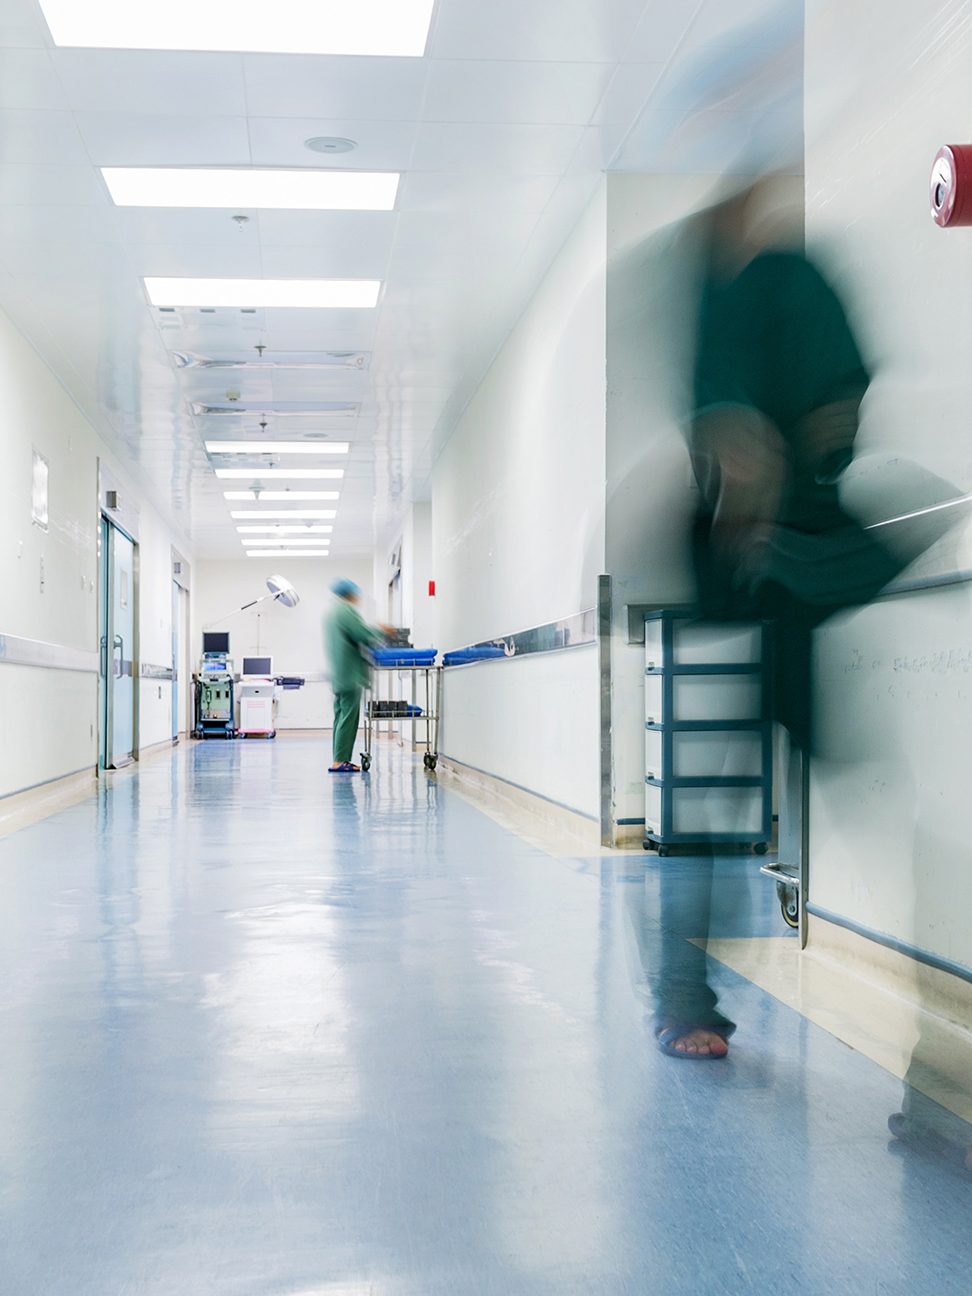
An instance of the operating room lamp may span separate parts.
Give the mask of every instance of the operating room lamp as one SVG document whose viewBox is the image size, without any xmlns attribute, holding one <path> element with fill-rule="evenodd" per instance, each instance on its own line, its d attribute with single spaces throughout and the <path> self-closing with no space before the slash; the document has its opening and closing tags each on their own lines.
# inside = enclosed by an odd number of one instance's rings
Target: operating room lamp
<svg viewBox="0 0 972 1296">
<path fill-rule="evenodd" d="M 269 593 L 250 601 L 228 613 L 208 625 L 205 629 L 210 629 L 237 614 L 259 605 L 264 601 L 271 600 L 279 603 L 288 608 L 295 608 L 300 601 L 299 596 L 293 585 L 284 577 L 280 575 L 270 575 L 266 582 Z"/>
</svg>

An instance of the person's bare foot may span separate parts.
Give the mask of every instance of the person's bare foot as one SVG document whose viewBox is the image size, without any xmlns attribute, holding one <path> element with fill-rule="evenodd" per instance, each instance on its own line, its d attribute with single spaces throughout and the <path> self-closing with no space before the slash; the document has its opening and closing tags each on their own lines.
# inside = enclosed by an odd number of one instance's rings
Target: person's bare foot
<svg viewBox="0 0 972 1296">
<path fill-rule="evenodd" d="M 724 1057 L 728 1052 L 728 1043 L 720 1033 L 710 1029 L 701 1027 L 696 1028 L 681 1036 L 669 1042 L 669 1047 L 678 1052 L 703 1056 Z"/>
</svg>

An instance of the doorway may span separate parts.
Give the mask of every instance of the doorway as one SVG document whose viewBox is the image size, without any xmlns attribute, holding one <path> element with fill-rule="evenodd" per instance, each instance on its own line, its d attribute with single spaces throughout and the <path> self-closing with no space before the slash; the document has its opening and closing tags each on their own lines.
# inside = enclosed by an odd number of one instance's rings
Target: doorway
<svg viewBox="0 0 972 1296">
<path fill-rule="evenodd" d="M 100 621 L 99 722 L 99 766 L 103 769 L 118 769 L 130 764 L 137 756 L 137 654 L 136 631 L 137 576 L 136 545 L 129 536 L 103 515 L 101 522 L 100 547 Z"/>
</svg>

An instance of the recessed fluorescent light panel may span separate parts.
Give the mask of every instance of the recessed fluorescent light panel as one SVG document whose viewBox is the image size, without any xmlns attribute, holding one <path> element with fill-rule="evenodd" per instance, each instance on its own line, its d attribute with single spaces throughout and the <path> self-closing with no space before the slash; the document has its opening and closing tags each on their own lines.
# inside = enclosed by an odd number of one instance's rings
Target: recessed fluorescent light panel
<svg viewBox="0 0 972 1296">
<path fill-rule="evenodd" d="M 238 442 L 224 441 L 207 441 L 204 448 L 211 454 L 252 455 L 301 455 L 305 454 L 322 455 L 348 454 L 350 447 L 348 442 L 295 442 L 249 441 Z"/>
<path fill-rule="evenodd" d="M 294 502 L 336 500 L 340 498 L 340 491 L 303 491 L 299 490 L 265 491 L 256 492 L 252 490 L 246 491 L 224 491 L 224 497 L 227 501 L 250 502 L 262 501 L 269 502 Z"/>
<path fill-rule="evenodd" d="M 344 476 L 344 469 L 280 469 L 242 468 L 226 469 L 215 469 L 215 477 L 223 479 L 252 479 L 256 473 L 261 479 L 276 480 L 290 479 L 301 480 L 339 479 Z"/>
<path fill-rule="evenodd" d="M 173 358 L 178 368 L 195 368 L 209 370 L 243 369 L 268 370 L 286 369 L 319 370 L 349 369 L 362 372 L 368 368 L 370 357 L 368 352 L 288 352 L 254 348 L 260 356 L 259 360 L 238 357 L 218 358 L 202 356 L 189 352 L 173 352 Z"/>
<path fill-rule="evenodd" d="M 306 546 L 319 547 L 330 545 L 331 540 L 320 537 L 312 537 L 308 538 L 287 536 L 277 538 L 270 536 L 240 536 L 241 543 L 245 546 L 259 545 L 264 546 L 276 545 L 306 547 Z"/>
<path fill-rule="evenodd" d="M 262 534 L 266 533 L 274 535 L 307 534 L 329 534 L 333 532 L 333 527 L 329 525 L 281 525 L 241 525 L 236 528 L 237 532 L 243 534 Z"/>
<path fill-rule="evenodd" d="M 101 171 L 115 205 L 122 207 L 264 209 L 303 210 L 393 211 L 400 178 L 398 173 L 265 169 L 101 167 Z"/>
<path fill-rule="evenodd" d="M 306 518 L 310 519 L 333 520 L 336 516 L 336 510 L 304 509 L 294 509 L 290 510 L 252 510 L 232 511 L 230 515 L 232 519 L 240 521 L 275 519 L 294 521 Z"/>
<path fill-rule="evenodd" d="M 336 279 L 309 280 L 172 278 L 146 277 L 144 281 L 151 305 L 159 307 L 256 308 L 341 308 L 366 309 L 376 307 L 381 284 L 378 280 Z"/>
<path fill-rule="evenodd" d="M 279 558 L 284 557 L 288 558 L 311 557 L 329 557 L 329 550 L 293 549 L 272 549 L 247 550 L 247 558 Z"/>
<path fill-rule="evenodd" d="M 139 49 L 423 57 L 435 0 L 297 0 L 204 0 L 154 0 L 39 0 L 55 45 L 64 46 Z"/>
<path fill-rule="evenodd" d="M 237 400 L 221 405 L 210 405 L 199 402 L 192 402 L 192 413 L 201 417 L 232 417 L 238 419 L 249 417 L 275 418 L 292 417 L 334 417 L 345 418 L 355 414 L 359 407 L 356 402 L 330 401 L 280 402 L 272 407 L 255 402 Z"/>
</svg>

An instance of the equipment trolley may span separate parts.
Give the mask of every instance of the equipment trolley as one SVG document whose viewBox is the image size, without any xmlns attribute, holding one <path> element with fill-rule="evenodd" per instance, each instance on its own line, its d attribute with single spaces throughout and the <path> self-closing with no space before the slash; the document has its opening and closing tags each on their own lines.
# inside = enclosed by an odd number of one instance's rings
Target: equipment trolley
<svg viewBox="0 0 972 1296">
<path fill-rule="evenodd" d="M 370 768 L 378 725 L 383 721 L 412 723 L 412 746 L 424 747 L 423 762 L 427 770 L 435 770 L 438 757 L 438 739 L 441 708 L 441 668 L 435 665 L 435 650 L 392 650 L 375 650 L 372 679 L 365 700 L 364 750 L 361 754 L 361 765 L 364 772 Z M 399 692 L 409 692 L 410 698 L 393 697 L 392 681 L 397 681 Z M 424 726 L 424 739 L 415 740 L 418 725 Z"/>
<path fill-rule="evenodd" d="M 751 846 L 758 854 L 766 853 L 772 830 L 772 732 L 768 717 L 767 635 L 763 624 L 706 624 L 679 612 L 660 611 L 645 617 L 646 660 L 645 681 L 646 822 L 644 848 L 666 855 L 674 844 L 731 843 Z"/>
</svg>

